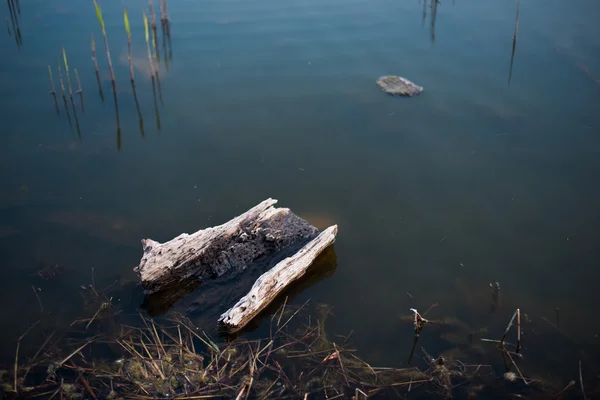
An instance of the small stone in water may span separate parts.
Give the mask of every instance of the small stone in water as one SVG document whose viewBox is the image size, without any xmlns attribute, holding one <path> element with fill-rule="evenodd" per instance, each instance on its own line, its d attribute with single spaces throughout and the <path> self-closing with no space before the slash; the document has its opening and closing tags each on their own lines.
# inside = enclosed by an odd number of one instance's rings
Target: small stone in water
<svg viewBox="0 0 600 400">
<path fill-rule="evenodd" d="M 383 76 L 378 79 L 377 83 L 381 89 L 390 94 L 400 96 L 413 96 L 418 94 L 423 91 L 423 87 L 419 86 L 405 78 L 398 76 L 388 75 L 390 76 Z"/>
</svg>

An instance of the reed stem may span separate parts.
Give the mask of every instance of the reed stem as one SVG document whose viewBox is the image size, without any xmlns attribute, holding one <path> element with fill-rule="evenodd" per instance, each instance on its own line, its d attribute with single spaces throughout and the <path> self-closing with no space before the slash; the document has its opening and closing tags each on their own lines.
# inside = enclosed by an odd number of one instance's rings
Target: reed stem
<svg viewBox="0 0 600 400">
<path fill-rule="evenodd" d="M 51 89 L 50 94 L 54 94 L 56 93 L 53 81 L 52 70 L 51 72 L 51 67 L 49 64 L 48 67 L 49 74 L 52 90 Z"/>
<path fill-rule="evenodd" d="M 134 79 L 134 75 L 132 63 L 131 44 L 131 33 L 129 20 L 128 16 L 127 9 L 124 9 L 124 20 L 126 31 L 128 38 L 128 57 L 130 72 L 130 79 L 133 83 Z"/>
<path fill-rule="evenodd" d="M 78 73 L 76 68 L 74 68 L 74 73 L 75 71 L 76 78 L 78 85 L 78 89 L 76 93 L 82 93 L 82 89 Z"/>
<path fill-rule="evenodd" d="M 80 95 L 82 113 L 84 113 L 84 103 L 83 92 L 79 77 L 78 72 L 76 68 L 74 68 L 74 70 L 76 77 L 78 85 L 78 89 L 76 93 Z"/>
<path fill-rule="evenodd" d="M 104 39 L 108 63 L 112 81 L 115 82 L 115 77 L 109 48 L 105 26 L 102 16 L 101 10 L 99 5 L 97 1 L 95 0 L 94 0 L 94 4 L 95 6 L 98 19 L 101 26 L 102 32 Z"/>
<path fill-rule="evenodd" d="M 91 49 L 92 49 L 94 65 L 96 73 L 100 72 L 99 71 L 99 70 L 96 53 L 96 47 L 93 32 L 91 35 Z"/>
<path fill-rule="evenodd" d="M 515 28 L 513 37 L 513 41 L 515 41 L 516 43 L 518 32 L 519 17 L 520 7 L 520 0 L 518 0 L 518 3 L 516 15 Z"/>
<path fill-rule="evenodd" d="M 70 77 L 68 65 L 66 54 L 64 47 L 62 49 L 64 64 L 65 64 L 65 68 L 68 84 L 69 94 L 72 99 L 72 89 L 70 79 Z"/>
<path fill-rule="evenodd" d="M 147 48 L 149 65 L 150 67 L 150 72 L 152 79 L 154 76 L 154 69 L 150 47 L 149 40 L 149 36 L 148 21 L 146 13 L 144 11 L 143 17 L 144 21 L 145 33 L 145 37 Z"/>
</svg>

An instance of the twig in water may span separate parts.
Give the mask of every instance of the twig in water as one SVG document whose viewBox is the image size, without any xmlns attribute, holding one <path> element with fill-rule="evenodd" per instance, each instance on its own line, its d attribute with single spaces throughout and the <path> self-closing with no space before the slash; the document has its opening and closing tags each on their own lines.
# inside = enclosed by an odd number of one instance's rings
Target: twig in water
<svg viewBox="0 0 600 400">
<path fill-rule="evenodd" d="M 561 395 L 573 386 L 575 385 L 575 381 L 573 380 L 571 380 L 566 387 L 554 395 L 555 398 L 560 396 Z"/>
<path fill-rule="evenodd" d="M 279 315 L 276 326 L 279 327 L 280 322 L 285 309 L 286 303 L 287 305 L 288 296 L 285 297 L 284 303 L 282 307 L 281 312 Z"/>
<path fill-rule="evenodd" d="M 517 330 L 518 328 L 517 335 L 517 342 L 516 353 L 518 354 L 520 350 L 521 344 L 521 318 L 520 309 L 518 309 L 516 310 L 517 314 Z"/>
<path fill-rule="evenodd" d="M 79 94 L 83 92 L 80 81 L 79 76 L 77 70 L 77 68 L 74 68 L 74 73 L 75 71 L 76 78 L 78 85 L 78 91 L 77 89 L 76 93 Z"/>
<path fill-rule="evenodd" d="M 518 2 L 516 14 L 515 28 L 513 37 L 513 41 L 516 42 L 518 33 L 519 14 L 520 10 L 520 0 L 518 0 Z"/>
<path fill-rule="evenodd" d="M 15 356 L 14 373 L 14 389 L 15 393 L 18 393 L 17 387 L 18 385 L 18 358 L 21 340 L 41 321 L 39 320 L 31 326 L 18 338 L 17 343 Z"/>
<path fill-rule="evenodd" d="M 83 375 L 80 375 L 79 378 L 80 381 L 90 396 L 93 400 L 97 400 L 97 398 L 94 392 Z"/>
<path fill-rule="evenodd" d="M 582 373 L 582 364 L 580 359 L 579 362 L 579 380 L 581 388 L 582 393 L 584 400 L 587 400 L 587 398 L 584 387 Z"/>
<path fill-rule="evenodd" d="M 38 294 L 38 290 L 32 285 L 32 290 L 33 290 L 37 300 L 40 307 L 41 313 L 45 313 L 44 312 L 43 306 Z"/>
<path fill-rule="evenodd" d="M 55 365 L 57 371 L 60 367 L 62 367 L 64 363 L 65 363 L 78 353 L 89 344 L 92 343 L 93 340 L 91 339 L 81 346 L 68 356 L 60 362 Z"/>
<path fill-rule="evenodd" d="M 503 348 L 505 339 L 510 329 L 511 328 L 515 318 L 516 316 L 519 311 L 517 308 L 517 311 L 515 311 L 506 329 L 500 342 L 500 344 Z"/>
</svg>

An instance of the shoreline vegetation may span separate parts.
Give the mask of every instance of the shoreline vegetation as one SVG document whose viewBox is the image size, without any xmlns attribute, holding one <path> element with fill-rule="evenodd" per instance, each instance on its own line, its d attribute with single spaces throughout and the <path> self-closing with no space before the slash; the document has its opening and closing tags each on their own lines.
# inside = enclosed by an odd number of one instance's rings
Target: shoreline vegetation
<svg viewBox="0 0 600 400">
<path fill-rule="evenodd" d="M 351 335 L 331 335 L 326 328 L 332 307 L 307 301 L 303 305 L 288 304 L 287 298 L 263 320 L 268 320 L 268 337 L 251 340 L 241 337 L 212 337 L 182 314 L 172 313 L 158 322 L 143 315 L 126 315 L 109 293 L 97 290 L 93 283 L 82 291 L 83 307 L 87 317 L 73 321 L 62 333 L 44 328 L 41 320 L 32 324 L 16 341 L 14 365 L 0 365 L 1 390 L 7 399 L 206 399 L 211 398 L 234 399 L 341 399 L 434 398 L 543 398 L 594 397 L 600 394 L 598 388 L 587 386 L 581 360 L 572 381 L 567 384 L 528 376 L 519 366 L 529 346 L 521 342 L 521 334 L 531 323 L 526 315 L 517 309 L 500 339 L 487 338 L 487 329 L 473 330 L 456 318 L 429 319 L 425 317 L 438 305 L 434 303 L 423 315 L 414 309 L 399 318 L 401 326 L 413 325 L 414 339 L 408 362 L 400 367 L 377 367 L 361 359 L 351 341 Z M 469 362 L 464 353 L 452 352 L 432 356 L 418 342 L 422 336 L 447 328 L 464 337 L 491 355 L 499 351 L 506 369 L 499 371 L 496 365 Z M 39 345 L 27 347 L 33 355 L 24 353 L 24 343 L 38 337 Z M 44 307 L 35 293 L 43 313 Z M 492 300 L 498 294 L 492 290 Z"/>
</svg>

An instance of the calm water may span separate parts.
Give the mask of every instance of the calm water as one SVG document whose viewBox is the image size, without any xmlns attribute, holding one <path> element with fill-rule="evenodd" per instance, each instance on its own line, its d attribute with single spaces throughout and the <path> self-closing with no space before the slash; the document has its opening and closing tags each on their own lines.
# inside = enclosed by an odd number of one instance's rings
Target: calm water
<svg viewBox="0 0 600 400">
<path fill-rule="evenodd" d="M 39 288 L 44 311 L 58 325 L 83 317 L 80 305 L 80 285 L 107 286 L 118 280 L 117 293 L 125 311 L 135 311 L 144 299 L 132 270 L 141 257 L 140 239 L 148 237 L 161 241 L 227 220 L 270 196 L 320 228 L 337 222 L 340 230 L 335 246 L 336 272 L 300 293 L 293 303 L 311 300 L 333 305 L 335 316 L 327 322 L 330 332 L 352 333 L 355 346 L 372 364 L 405 365 L 412 342 L 412 326 L 399 320 L 413 306 L 421 311 L 438 302 L 428 317 L 456 316 L 475 329 L 488 327 L 487 336 L 498 339 L 516 307 L 527 313 L 534 329 L 524 332 L 525 358 L 521 365 L 524 375 L 556 379 L 560 387 L 578 376 L 577 361 L 582 360 L 588 385 L 598 384 L 599 351 L 600 213 L 600 4 L 592 0 L 522 2 L 510 86 L 509 80 L 516 1 L 442 1 L 435 14 L 417 0 L 242 1 L 238 0 L 170 1 L 171 43 L 159 37 L 160 85 L 153 95 L 144 43 L 141 2 L 126 2 L 131 20 L 138 113 L 128 76 L 127 45 L 120 2 L 101 2 L 115 71 L 118 107 L 116 112 L 100 28 L 91 2 L 23 0 L 18 18 L 22 44 L 18 47 L 8 6 L 5 10 L 11 32 L 0 34 L 0 133 L 0 309 L 2 362 L 12 363 L 16 338 L 42 313 L 32 287 Z M 77 67 L 84 92 L 84 112 L 76 95 L 76 117 L 69 103 L 69 118 L 59 95 L 59 117 L 51 96 L 47 65 L 51 64 L 59 93 L 57 66 L 62 45 L 67 52 L 73 87 L 77 86 L 73 71 Z M 380 91 L 374 81 L 384 74 L 400 74 L 425 87 L 423 94 L 412 99 L 391 98 Z M 460 345 L 443 332 L 425 329 L 419 344 L 435 355 Z M 91 59 L 90 31 L 96 38 L 104 100 L 100 97 Z M 500 282 L 502 306 L 496 313 L 489 313 L 490 282 Z M 36 271 L 57 264 L 65 271 L 57 280 L 41 280 Z M 476 362 L 498 363 L 499 354 L 490 346 L 481 351 Z M 189 312 L 192 299 L 185 299 L 174 308 Z M 565 336 L 542 318 L 560 326 Z M 197 309 L 190 315 L 202 320 Z"/>
</svg>

